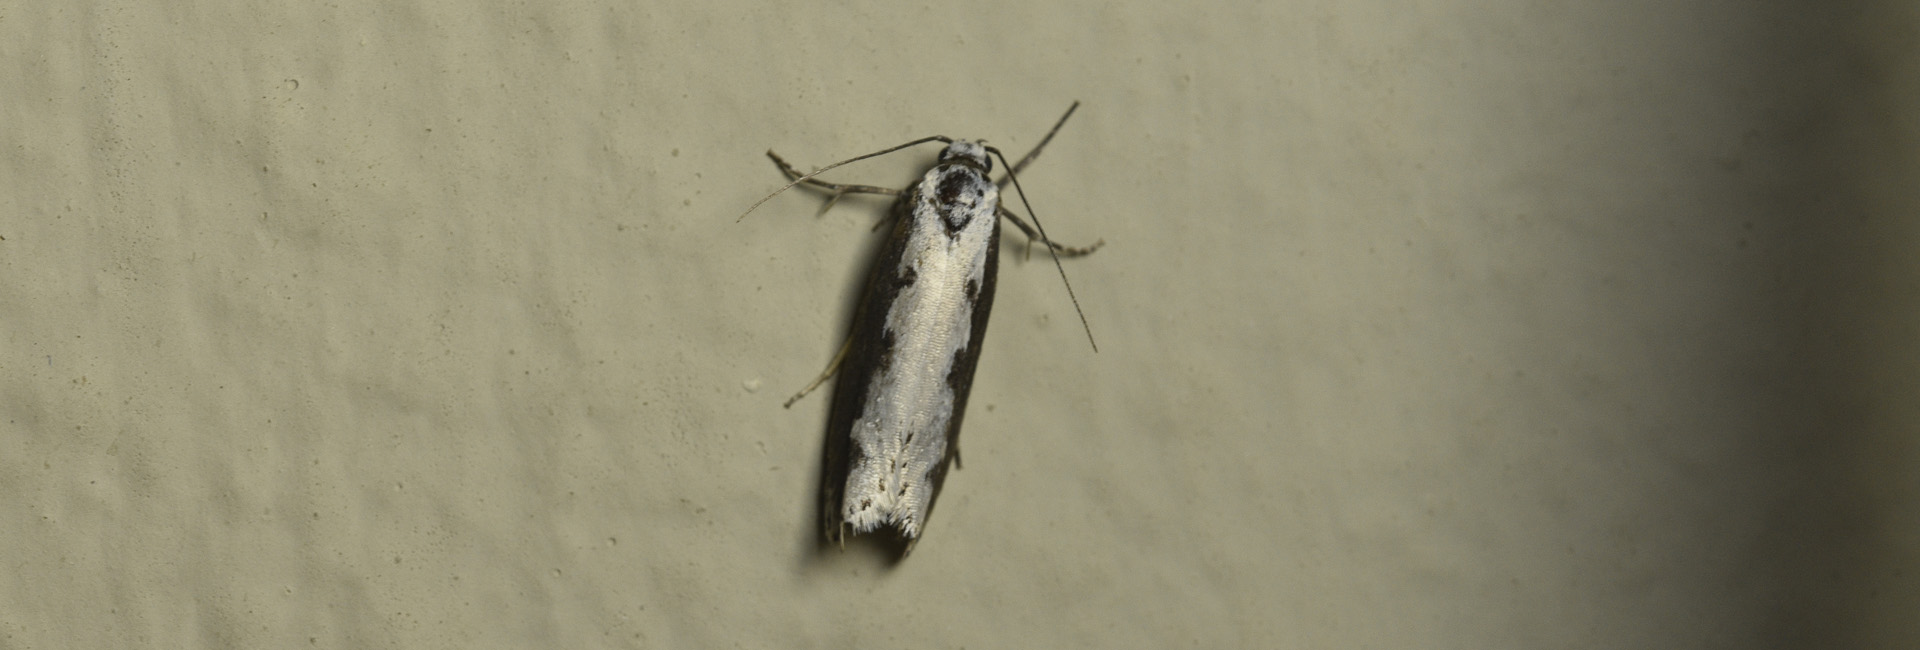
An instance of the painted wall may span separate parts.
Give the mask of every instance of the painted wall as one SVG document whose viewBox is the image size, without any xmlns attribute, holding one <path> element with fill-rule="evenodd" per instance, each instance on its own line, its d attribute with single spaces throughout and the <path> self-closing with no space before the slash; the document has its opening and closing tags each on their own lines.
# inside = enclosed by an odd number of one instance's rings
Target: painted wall
<svg viewBox="0 0 1920 650">
<path fill-rule="evenodd" d="M 1913 3 L 1651 2 L 886 3 L 802 6 L 556 2 L 27 3 L 0 10 L 0 571 L 0 647 L 154 647 L 1905 648 L 1920 640 L 1920 346 L 1920 68 Z M 772 147 L 804 168 L 936 133 L 1026 150 L 1073 99 L 1083 108 L 1021 182 L 1055 238 L 1108 246 L 1066 266 L 1101 348 L 1090 351 L 1050 262 L 1008 249 L 957 470 L 914 556 L 896 565 L 874 546 L 819 550 L 812 520 L 827 395 L 780 408 L 836 351 L 886 204 L 851 198 L 818 217 L 818 197 L 792 192 L 734 220 L 782 179 L 761 153 Z M 932 147 L 835 170 L 836 180 L 903 187 L 934 155 Z"/>
</svg>

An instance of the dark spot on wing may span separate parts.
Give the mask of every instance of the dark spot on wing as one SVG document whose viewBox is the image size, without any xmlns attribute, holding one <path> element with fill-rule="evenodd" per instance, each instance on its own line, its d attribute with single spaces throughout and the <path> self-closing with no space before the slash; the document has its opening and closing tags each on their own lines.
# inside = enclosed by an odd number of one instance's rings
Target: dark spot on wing
<svg viewBox="0 0 1920 650">
<path fill-rule="evenodd" d="M 946 382 L 950 389 L 958 396 L 962 388 L 964 362 L 968 354 L 968 348 L 963 346 L 955 351 L 953 360 L 946 378 Z"/>
<path fill-rule="evenodd" d="M 974 189 L 969 176 L 955 169 L 941 175 L 936 190 L 936 202 L 942 205 L 952 205 L 960 202 L 963 195 L 972 194 L 967 190 Z"/>
<path fill-rule="evenodd" d="M 968 225 L 977 209 L 986 201 L 985 190 L 988 186 L 984 176 L 967 167 L 955 166 L 942 171 L 937 180 L 934 192 L 935 208 L 950 237 L 957 238 L 960 231 Z"/>
<path fill-rule="evenodd" d="M 891 368 L 891 361 L 895 348 L 896 338 L 893 331 L 882 328 L 880 351 L 877 364 L 874 368 L 875 376 Z"/>
</svg>

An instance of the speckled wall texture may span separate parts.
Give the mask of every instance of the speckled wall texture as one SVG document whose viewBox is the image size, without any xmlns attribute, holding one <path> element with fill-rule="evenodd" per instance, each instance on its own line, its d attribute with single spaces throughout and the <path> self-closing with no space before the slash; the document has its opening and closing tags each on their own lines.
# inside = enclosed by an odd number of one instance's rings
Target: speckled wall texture
<svg viewBox="0 0 1920 650">
<path fill-rule="evenodd" d="M 1757 648 L 1912 648 L 1920 637 L 1920 298 L 1920 11 L 1912 2 L 1557 2 L 915 3 L 225 2 L 19 3 L 0 9 L 0 648 Z M 828 395 L 780 408 L 837 350 L 887 205 L 852 197 L 819 216 L 819 196 L 788 192 L 737 223 L 741 210 L 783 182 L 766 149 L 808 168 L 934 133 L 1026 151 L 1074 99 L 1084 105 L 1021 183 L 1056 239 L 1108 246 L 1066 266 L 1101 348 L 1090 351 L 1052 265 L 1011 232 L 962 442 L 964 454 L 914 555 L 896 564 L 871 544 L 822 550 L 813 512 Z M 833 170 L 834 180 L 904 187 L 932 158 L 930 147 Z"/>
</svg>

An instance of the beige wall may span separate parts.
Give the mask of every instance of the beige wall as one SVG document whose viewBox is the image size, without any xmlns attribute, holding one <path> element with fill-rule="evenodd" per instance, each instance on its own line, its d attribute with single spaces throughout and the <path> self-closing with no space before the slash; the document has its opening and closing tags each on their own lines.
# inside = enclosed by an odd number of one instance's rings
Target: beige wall
<svg viewBox="0 0 1920 650">
<path fill-rule="evenodd" d="M 1906 648 L 1920 638 L 1920 364 L 1920 68 L 1912 3 L 1496 2 L 1092 3 L 887 3 L 795 9 L 679 3 L 21 3 L 0 12 L 0 646 L 65 647 Z M 811 511 L 827 396 L 779 408 L 835 351 L 884 204 L 851 199 L 816 219 L 817 199 L 795 192 L 734 219 L 781 180 L 762 150 L 815 166 L 926 134 L 978 137 L 1024 152 L 1072 99 L 1086 103 L 1022 182 L 1055 238 L 1109 247 L 1066 266 L 1101 348 L 1090 352 L 1050 263 L 1008 251 L 958 470 L 914 555 L 894 566 L 870 546 L 816 554 Z M 902 186 L 931 158 L 927 149 L 836 170 L 835 179 Z"/>
</svg>

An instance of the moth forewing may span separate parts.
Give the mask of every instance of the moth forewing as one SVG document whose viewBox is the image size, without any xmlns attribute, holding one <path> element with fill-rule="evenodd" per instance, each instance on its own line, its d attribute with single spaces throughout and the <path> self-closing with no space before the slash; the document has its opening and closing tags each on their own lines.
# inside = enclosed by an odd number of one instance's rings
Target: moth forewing
<svg viewBox="0 0 1920 650">
<path fill-rule="evenodd" d="M 991 306 L 998 247 L 998 190 L 986 174 L 990 168 L 978 143 L 961 141 L 951 144 L 900 205 L 891 240 L 875 264 L 854 327 L 851 350 L 838 375 L 828 437 L 844 441 L 837 455 L 830 448 L 827 481 L 844 476 L 843 484 L 823 488 L 823 513 L 830 538 L 838 540 L 846 527 L 857 534 L 892 525 L 911 546 L 921 532 L 956 451 L 955 443 Z"/>
</svg>

